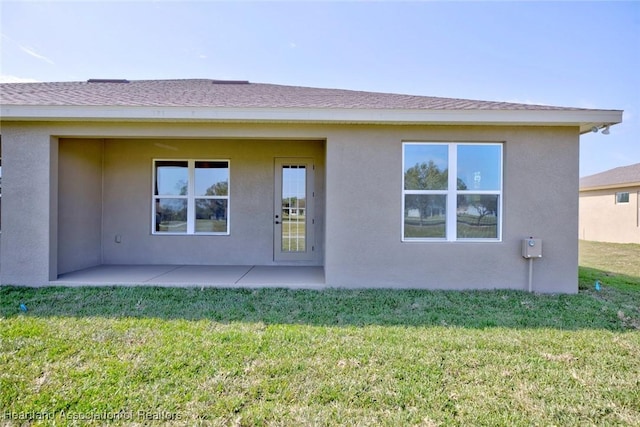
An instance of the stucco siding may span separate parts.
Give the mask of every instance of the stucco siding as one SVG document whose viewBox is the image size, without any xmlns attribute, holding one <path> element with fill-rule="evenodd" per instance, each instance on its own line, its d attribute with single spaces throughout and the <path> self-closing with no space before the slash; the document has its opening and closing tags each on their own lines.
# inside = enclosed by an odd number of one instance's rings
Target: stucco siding
<svg viewBox="0 0 640 427">
<path fill-rule="evenodd" d="M 273 263 L 274 167 L 275 157 L 312 157 L 316 159 L 316 240 L 318 255 L 311 265 L 324 265 L 326 286 L 451 289 L 486 288 L 527 289 L 528 265 L 520 253 L 521 239 L 532 235 L 543 240 L 543 258 L 534 261 L 533 290 L 543 292 L 577 292 L 579 127 L 475 126 L 245 124 L 169 123 L 44 123 L 32 125 L 17 123 L 3 124 L 2 140 L 5 187 L 3 196 L 2 283 L 45 284 L 57 275 L 58 266 L 65 270 L 92 264 L 101 250 L 101 264 L 167 264 L 269 265 Z M 495 142 L 504 144 L 502 240 L 498 242 L 402 242 L 402 141 Z M 164 236 L 152 234 L 152 159 L 230 159 L 230 234 L 226 236 Z M 80 142 L 68 138 L 92 139 L 90 152 L 81 154 Z M 73 213 L 86 196 L 91 203 L 86 212 Z M 81 185 L 65 172 L 67 167 L 77 168 Z M 58 168 L 58 136 L 62 141 Z M 101 162 L 99 174 L 92 170 Z M 102 204 L 98 199 L 100 180 Z"/>
<path fill-rule="evenodd" d="M 57 276 L 57 169 L 58 140 L 45 128 L 27 125 L 13 125 L 3 123 L 2 130 L 3 179 L 2 210 L 2 267 L 0 280 L 2 284 L 32 285 L 36 286 L 46 284 Z"/>
<path fill-rule="evenodd" d="M 316 199 L 317 206 L 316 237 L 320 243 L 323 239 L 322 226 L 324 213 L 323 198 L 323 167 L 324 147 L 322 141 L 236 140 L 109 139 L 105 142 L 103 244 L 103 263 L 108 264 L 179 264 L 202 265 L 274 265 L 273 250 L 274 200 L 274 157 L 310 157 L 316 159 Z M 152 163 L 154 159 L 217 159 L 230 161 L 230 178 L 229 235 L 152 235 Z M 322 244 L 317 244 L 315 259 L 307 264 L 322 265 Z"/>
<path fill-rule="evenodd" d="M 570 128 L 506 128 L 472 127 L 466 128 L 424 127 L 420 128 L 391 128 L 361 131 L 357 129 L 328 137 L 327 144 L 327 240 L 325 273 L 328 283 L 339 286 L 356 287 L 417 287 L 455 289 L 472 288 L 527 288 L 528 266 L 520 251 L 521 238 L 533 236 L 543 239 L 544 257 L 535 261 L 533 289 L 542 292 L 577 292 L 578 130 Z M 472 243 L 460 242 L 401 242 L 402 141 L 453 141 L 504 142 L 503 238 L 501 242 Z"/>
<path fill-rule="evenodd" d="M 89 139 L 59 139 L 59 165 L 58 174 L 59 180 L 58 203 L 59 220 L 58 225 L 58 274 L 65 273 L 102 264 L 102 184 L 103 140 Z"/>
<path fill-rule="evenodd" d="M 579 234 L 581 239 L 595 241 L 619 243 L 640 243 L 640 206 L 639 201 L 640 187 L 629 187 L 587 191 L 580 191 L 580 215 Z M 616 203 L 616 192 L 629 192 L 629 203 Z"/>
</svg>

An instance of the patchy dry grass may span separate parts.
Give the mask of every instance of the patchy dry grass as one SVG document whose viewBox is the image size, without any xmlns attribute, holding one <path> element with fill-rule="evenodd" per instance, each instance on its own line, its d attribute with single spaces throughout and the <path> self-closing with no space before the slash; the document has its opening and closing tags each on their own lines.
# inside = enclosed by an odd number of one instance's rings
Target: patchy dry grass
<svg viewBox="0 0 640 427">
<path fill-rule="evenodd" d="M 611 274 L 640 278 L 640 244 L 622 244 L 586 241 L 582 240 L 579 242 L 580 266 L 606 271 Z"/>
</svg>

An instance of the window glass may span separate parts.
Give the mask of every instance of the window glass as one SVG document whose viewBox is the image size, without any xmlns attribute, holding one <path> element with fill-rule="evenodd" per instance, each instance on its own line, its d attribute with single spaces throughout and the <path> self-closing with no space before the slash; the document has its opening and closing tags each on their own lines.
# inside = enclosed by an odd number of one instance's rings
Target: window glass
<svg viewBox="0 0 640 427">
<path fill-rule="evenodd" d="M 229 172 L 228 163 L 219 161 L 212 162 L 196 161 L 195 164 L 195 196 L 202 196 L 228 195 L 228 188 Z"/>
<path fill-rule="evenodd" d="M 496 239 L 498 236 L 498 207 L 499 195 L 482 195 L 458 195 L 457 200 L 457 237 L 461 239 L 470 238 L 489 238 Z"/>
<path fill-rule="evenodd" d="M 155 177 L 153 203 L 153 234 L 229 234 L 229 161 L 221 160 L 155 160 L 154 165 Z"/>
<path fill-rule="evenodd" d="M 448 145 L 426 145 L 418 144 L 414 145 L 406 144 L 404 152 L 404 186 L 405 190 L 446 190 L 448 186 Z"/>
<path fill-rule="evenodd" d="M 616 194 L 616 203 L 629 203 L 629 192 L 619 192 L 617 193 Z"/>
<path fill-rule="evenodd" d="M 424 240 L 437 239 L 450 241 L 463 240 L 500 240 L 501 236 L 502 158 L 502 143 L 427 143 L 409 142 L 403 144 L 403 205 L 402 240 Z M 456 179 L 456 185 L 448 185 L 449 174 Z"/>
<path fill-rule="evenodd" d="M 156 219 L 155 230 L 158 232 L 183 233 L 187 232 L 187 199 L 178 199 L 160 198 L 156 200 Z"/>
<path fill-rule="evenodd" d="M 464 190 L 493 191 L 500 190 L 501 184 L 501 147 L 496 145 L 458 145 L 457 150 L 457 182 L 458 190 Z"/>
<path fill-rule="evenodd" d="M 304 252 L 307 250 L 306 241 L 306 204 L 307 174 L 305 165 L 290 164 L 282 166 L 282 187 L 281 191 L 282 197 L 281 216 L 281 251 L 286 252 Z"/>
<path fill-rule="evenodd" d="M 404 219 L 404 237 L 409 239 L 414 238 L 446 238 L 446 195 L 432 195 L 410 194 L 405 196 Z"/>
<path fill-rule="evenodd" d="M 188 189 L 188 161 L 156 161 L 156 182 L 155 195 L 181 195 L 186 196 Z"/>
<path fill-rule="evenodd" d="M 196 199 L 196 217 L 195 232 L 227 232 L 227 210 L 228 200 L 220 199 Z"/>
</svg>

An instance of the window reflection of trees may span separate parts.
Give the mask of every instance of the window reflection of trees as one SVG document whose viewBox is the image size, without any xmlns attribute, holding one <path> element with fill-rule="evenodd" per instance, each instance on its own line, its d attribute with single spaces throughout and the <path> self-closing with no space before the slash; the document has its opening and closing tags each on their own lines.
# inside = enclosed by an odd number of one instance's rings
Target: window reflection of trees
<svg viewBox="0 0 640 427">
<path fill-rule="evenodd" d="M 229 181 L 229 161 L 225 160 L 202 161 L 198 160 L 155 160 L 155 188 L 154 192 L 155 232 L 186 233 L 228 233 Z"/>
<path fill-rule="evenodd" d="M 458 194 L 457 199 L 457 232 L 458 238 L 496 237 L 497 233 L 498 196 L 493 194 Z M 416 234 L 412 237 L 445 237 L 447 196 L 438 194 L 405 194 L 405 227 L 412 230 L 409 234 Z M 431 160 L 427 162 L 417 163 L 405 171 L 404 178 L 405 190 L 414 190 L 433 191 L 448 190 L 448 169 L 442 170 Z M 458 191 L 468 191 L 468 186 L 461 178 L 457 178 L 456 185 Z"/>
<path fill-rule="evenodd" d="M 441 170 L 431 159 L 429 162 L 416 163 L 414 166 L 406 170 L 404 178 L 406 190 L 448 190 L 448 169 Z M 413 211 L 419 213 L 419 225 L 424 227 L 426 219 L 441 218 L 440 222 L 444 225 L 446 213 L 446 196 L 442 195 L 422 195 L 414 194 L 412 195 L 406 195 L 405 204 L 405 216 L 410 218 L 409 212 Z M 458 178 L 457 183 L 458 190 L 466 190 L 467 186 L 462 180 Z"/>
</svg>

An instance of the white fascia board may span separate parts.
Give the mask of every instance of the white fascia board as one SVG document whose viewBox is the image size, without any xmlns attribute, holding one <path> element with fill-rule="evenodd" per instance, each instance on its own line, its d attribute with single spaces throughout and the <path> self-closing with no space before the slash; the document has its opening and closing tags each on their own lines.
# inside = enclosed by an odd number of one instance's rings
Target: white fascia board
<svg viewBox="0 0 640 427">
<path fill-rule="evenodd" d="M 614 110 L 436 110 L 390 109 L 306 108 L 243 108 L 197 107 L 97 106 L 50 106 L 4 105 L 0 107 L 0 119 L 5 120 L 38 121 L 67 121 L 84 120 L 107 121 L 209 121 L 232 122 L 288 122 L 313 123 L 411 124 L 458 124 L 501 125 L 580 126 L 581 132 L 587 132 L 594 126 L 610 125 L 622 122 L 622 111 Z"/>
<path fill-rule="evenodd" d="M 635 181 L 637 182 L 619 183 L 615 184 L 599 185 L 588 187 L 582 187 L 578 190 L 581 192 L 585 192 L 605 190 L 610 190 L 614 189 L 619 190 L 623 192 L 627 189 L 636 187 L 640 187 L 640 181 Z"/>
</svg>

